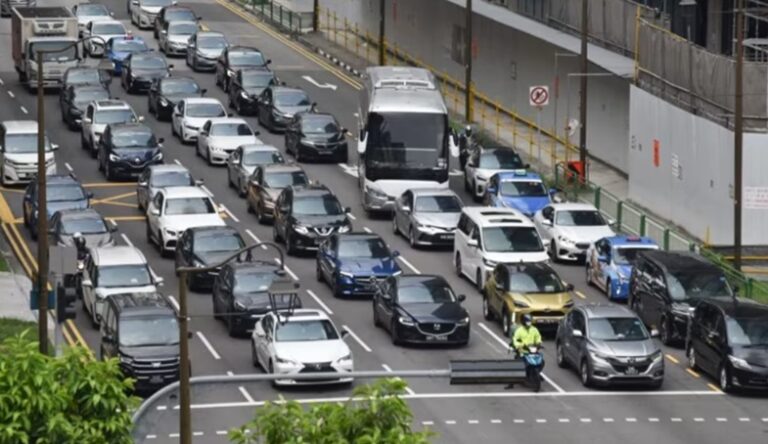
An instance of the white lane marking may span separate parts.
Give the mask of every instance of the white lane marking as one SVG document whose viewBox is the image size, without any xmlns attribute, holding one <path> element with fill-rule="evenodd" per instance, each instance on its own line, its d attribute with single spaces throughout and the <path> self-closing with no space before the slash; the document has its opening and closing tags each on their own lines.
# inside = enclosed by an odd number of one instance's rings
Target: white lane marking
<svg viewBox="0 0 768 444">
<path fill-rule="evenodd" d="M 483 323 L 479 321 L 478 326 L 505 347 L 505 349 L 509 347 L 508 343 L 491 330 Z M 561 387 L 545 374 L 541 372 L 541 375 L 545 381 L 551 385 L 557 392 L 561 393 L 565 393 L 565 390 Z"/>
<path fill-rule="evenodd" d="M 244 386 L 239 386 L 238 389 L 242 395 L 243 395 L 247 402 L 252 403 L 256 402 L 255 401 L 248 391 L 246 390 Z"/>
<path fill-rule="evenodd" d="M 568 418 L 559 418 L 558 421 L 560 423 L 570 423 L 570 419 Z"/>
<path fill-rule="evenodd" d="M 283 268 L 295 281 L 299 281 L 298 277 L 287 265 L 283 263 Z M 281 265 L 281 262 L 279 258 L 274 258 L 274 261 L 279 265 Z"/>
<path fill-rule="evenodd" d="M 357 178 L 358 176 L 358 172 L 357 168 L 349 165 L 345 163 L 338 163 L 339 167 L 343 170 L 343 172 L 353 177 Z"/>
<path fill-rule="evenodd" d="M 178 438 L 180 437 L 180 433 L 171 433 L 170 435 L 169 433 L 169 438 Z"/>
<path fill-rule="evenodd" d="M 580 418 L 580 422 L 585 423 L 590 423 L 592 422 L 591 418 Z"/>
<path fill-rule="evenodd" d="M 682 419 L 677 417 L 673 417 L 669 419 L 671 420 L 669 421 L 674 422 L 682 422 Z"/>
<path fill-rule="evenodd" d="M 407 393 L 411 395 L 415 395 L 415 392 L 409 387 L 407 385 L 405 389 Z M 386 371 L 391 373 L 392 371 L 391 367 L 390 367 L 386 364 L 382 364 L 382 366 Z"/>
<path fill-rule="evenodd" d="M 513 419 L 513 422 L 516 424 L 520 424 L 525 423 L 525 420 L 523 419 Z"/>
<path fill-rule="evenodd" d="M 21 111 L 25 114 L 28 114 L 28 110 L 23 106 L 20 106 Z"/>
<path fill-rule="evenodd" d="M 447 420 L 446 419 L 445 424 L 450 425 L 455 425 L 456 423 L 456 421 L 454 420 Z"/>
<path fill-rule="evenodd" d="M 8 92 L 7 90 L 8 95 L 12 98 L 16 97 L 15 96 L 13 92 L 9 90 Z"/>
<path fill-rule="evenodd" d="M 157 406 L 157 410 L 159 411 L 163 411 L 167 410 L 167 406 L 165 405 L 159 405 L 161 406 Z"/>
<path fill-rule="evenodd" d="M 468 420 L 468 424 L 475 425 L 479 424 L 479 420 Z"/>
<path fill-rule="evenodd" d="M 200 431 L 195 431 L 194 433 L 193 431 L 193 436 L 203 436 L 204 434 L 204 432 Z"/>
<path fill-rule="evenodd" d="M 422 425 L 425 426 L 430 426 L 434 424 L 434 422 L 432 421 L 422 421 Z"/>
<path fill-rule="evenodd" d="M 329 315 L 333 315 L 333 311 L 311 290 L 307 288 L 307 293 L 319 304 L 324 311 L 326 311 Z"/>
<path fill-rule="evenodd" d="M 655 423 L 659 422 L 659 418 L 652 417 L 647 419 L 649 420 L 647 421 Z"/>
<path fill-rule="evenodd" d="M 700 417 L 695 417 L 697 418 L 693 418 L 694 422 L 705 422 L 705 419 Z"/>
<path fill-rule="evenodd" d="M 493 424 L 501 424 L 502 422 L 502 420 L 498 419 L 492 419 L 489 421 Z"/>
<path fill-rule="evenodd" d="M 372 230 L 371 229 L 367 227 L 363 227 L 363 230 L 368 233 L 372 233 Z"/>
<path fill-rule="evenodd" d="M 363 349 L 368 352 L 372 352 L 372 349 L 355 334 L 347 325 L 343 325 L 342 327 L 347 330 L 349 334 L 352 338 L 356 340 Z"/>
<path fill-rule="evenodd" d="M 452 176 L 460 176 L 464 174 L 462 171 L 455 169 L 454 169 L 450 171 L 449 175 Z"/>
<path fill-rule="evenodd" d="M 4 85 L 4 81 L 0 78 L 0 85 Z"/>
<path fill-rule="evenodd" d="M 67 170 L 71 172 L 73 172 L 73 169 L 69 163 L 65 162 L 64 165 Z"/>
<path fill-rule="evenodd" d="M 237 223 L 240 223 L 240 221 L 227 207 L 222 204 L 219 204 L 220 208 L 233 220 Z"/>
<path fill-rule="evenodd" d="M 603 422 L 608 423 L 613 423 L 615 419 L 611 418 L 605 417 L 607 418 L 603 418 Z"/>
<path fill-rule="evenodd" d="M 173 306 L 174 306 L 175 310 L 178 311 L 180 310 L 179 304 L 173 295 L 169 295 L 168 298 Z"/>
<path fill-rule="evenodd" d="M 633 423 L 637 422 L 637 420 L 636 418 L 628 417 L 629 418 L 625 418 L 625 421 L 629 423 Z"/>
<path fill-rule="evenodd" d="M 534 421 L 537 423 L 547 423 L 547 420 L 543 418 L 538 418 Z"/>
<path fill-rule="evenodd" d="M 250 229 L 246 229 L 245 231 L 256 243 L 260 243 L 262 242 Z M 263 250 L 267 250 L 269 248 L 265 245 L 261 245 L 261 247 Z"/>
<path fill-rule="evenodd" d="M 742 417 L 738 419 L 740 420 L 738 421 L 743 422 L 750 422 L 750 418 L 746 417 Z"/>
<path fill-rule="evenodd" d="M 348 216 L 352 221 L 357 220 L 357 217 L 353 215 L 355 214 L 349 213 L 348 212 Z"/>
<path fill-rule="evenodd" d="M 174 159 L 174 163 L 175 163 L 180 166 L 183 166 L 181 162 L 177 159 Z"/>
<path fill-rule="evenodd" d="M 228 434 L 228 431 L 226 430 L 217 430 L 216 433 L 216 435 L 223 436 Z"/>
<path fill-rule="evenodd" d="M 199 338 L 211 354 L 215 360 L 220 360 L 221 358 L 219 354 L 216 351 L 208 340 L 204 335 L 202 332 L 198 331 L 196 333 Z"/>
<path fill-rule="evenodd" d="M 201 185 L 200 187 L 209 197 L 213 198 L 214 196 L 212 192 L 204 185 Z"/>
<path fill-rule="evenodd" d="M 225 372 L 227 373 L 227 376 L 234 376 L 234 372 L 230 371 Z"/>
<path fill-rule="evenodd" d="M 717 417 L 716 420 L 718 422 L 727 422 L 727 418 L 721 417 Z"/>
<path fill-rule="evenodd" d="M 307 75 L 305 75 L 301 77 L 308 82 L 319 88 L 324 89 L 331 89 L 336 92 L 337 87 L 336 85 L 328 83 L 321 84 L 311 77 Z"/>
<path fill-rule="evenodd" d="M 760 419 L 763 421 L 761 422 L 768 422 L 768 417 Z"/>
<path fill-rule="evenodd" d="M 121 233 L 121 236 L 124 241 L 127 245 L 132 247 L 134 246 L 132 242 L 130 240 L 125 233 Z"/>
<path fill-rule="evenodd" d="M 402 256 L 398 256 L 398 259 L 411 269 L 414 273 L 419 274 L 421 274 L 421 272 L 412 264 L 406 259 Z"/>
<path fill-rule="evenodd" d="M 156 439 L 157 437 L 157 435 L 146 435 L 145 439 Z"/>
</svg>

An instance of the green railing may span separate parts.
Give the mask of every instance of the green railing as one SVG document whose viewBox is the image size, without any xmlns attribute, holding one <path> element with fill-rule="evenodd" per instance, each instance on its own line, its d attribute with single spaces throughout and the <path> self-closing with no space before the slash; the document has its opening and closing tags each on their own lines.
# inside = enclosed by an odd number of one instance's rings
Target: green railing
<svg viewBox="0 0 768 444">
<path fill-rule="evenodd" d="M 261 19 L 270 23 L 292 34 L 298 34 L 306 31 L 305 26 L 309 28 L 312 24 L 310 15 L 308 20 L 306 14 L 300 14 L 270 0 L 236 0 L 242 5 L 249 8 L 256 15 Z"/>
</svg>

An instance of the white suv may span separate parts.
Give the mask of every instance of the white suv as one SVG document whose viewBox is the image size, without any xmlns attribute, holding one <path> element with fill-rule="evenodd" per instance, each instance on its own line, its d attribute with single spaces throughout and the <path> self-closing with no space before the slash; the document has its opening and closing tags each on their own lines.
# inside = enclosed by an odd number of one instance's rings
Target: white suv
<svg viewBox="0 0 768 444">
<path fill-rule="evenodd" d="M 91 102 L 87 107 L 82 120 L 81 145 L 82 148 L 88 150 L 92 157 L 96 157 L 101 136 L 103 132 L 108 124 L 125 123 L 131 123 L 143 121 L 143 117 L 137 116 L 131 106 L 126 102 L 122 100 L 102 100 Z"/>
<path fill-rule="evenodd" d="M 150 268 L 142 252 L 137 248 L 129 246 L 94 247 L 88 250 L 82 273 L 82 282 L 83 308 L 91 317 L 93 326 L 98 326 L 106 298 L 110 295 L 124 293 L 154 293 L 164 280 L 156 276 Z"/>
<path fill-rule="evenodd" d="M 29 120 L 23 121 L 5 121 L 0 124 L 0 181 L 1 185 L 27 183 L 37 174 L 38 162 L 37 146 L 38 140 L 38 122 Z M 46 135 L 45 140 L 45 147 L 46 175 L 56 175 L 56 163 L 53 151 L 58 149 L 58 145 L 51 144 Z"/>
<path fill-rule="evenodd" d="M 533 220 L 541 236 L 548 244 L 552 261 L 584 261 L 588 248 L 596 241 L 602 238 L 616 235 L 611 226 L 614 222 L 605 218 L 595 206 L 585 203 L 567 203 L 551 203 L 535 213 Z"/>
<path fill-rule="evenodd" d="M 453 258 L 456 272 L 459 276 L 464 275 L 476 284 L 478 289 L 482 289 L 487 277 L 498 263 L 542 262 L 548 260 L 547 252 L 533 223 L 519 211 L 513 209 L 482 207 L 464 207 L 455 234 Z"/>
</svg>

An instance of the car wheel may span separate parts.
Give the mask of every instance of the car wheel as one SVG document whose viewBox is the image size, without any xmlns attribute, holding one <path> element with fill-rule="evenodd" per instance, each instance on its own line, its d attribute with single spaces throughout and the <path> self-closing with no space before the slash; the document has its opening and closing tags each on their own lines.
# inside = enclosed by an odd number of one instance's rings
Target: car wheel
<svg viewBox="0 0 768 444">
<path fill-rule="evenodd" d="M 160 231 L 158 230 L 156 234 L 157 246 L 158 252 L 160 253 L 161 257 L 164 257 L 163 244 L 162 235 Z"/>
<path fill-rule="evenodd" d="M 604 291 L 609 300 L 612 299 L 613 299 L 613 294 L 611 290 L 611 280 L 610 278 L 606 278 L 605 286 L 605 290 Z"/>
<path fill-rule="evenodd" d="M 472 198 L 474 202 L 480 202 L 481 198 L 481 196 L 478 196 L 476 191 L 477 189 L 477 185 L 476 181 L 473 181 L 472 184 L 472 188 L 471 192 Z"/>
<path fill-rule="evenodd" d="M 259 368 L 260 366 L 256 352 L 255 342 L 251 339 L 251 357 L 253 366 Z"/>
<path fill-rule="evenodd" d="M 491 321 L 495 318 L 491 310 L 490 305 L 488 299 L 488 297 L 484 295 L 483 297 L 482 304 L 482 308 L 484 319 Z"/>
<path fill-rule="evenodd" d="M 409 235 L 408 237 L 410 246 L 415 249 L 416 247 L 417 249 L 417 243 L 413 228 L 409 229 Z"/>
<path fill-rule="evenodd" d="M 593 272 L 591 268 L 587 262 L 587 266 L 585 268 L 585 279 L 587 286 L 592 286 L 594 285 L 593 278 Z"/>
<path fill-rule="evenodd" d="M 462 277 L 462 266 L 461 257 L 459 253 L 456 254 L 455 263 L 455 271 L 457 275 L 457 276 Z"/>
<path fill-rule="evenodd" d="M 393 215 L 393 232 L 395 235 L 399 235 L 399 227 L 398 227 L 396 215 Z"/>
<path fill-rule="evenodd" d="M 514 321 L 511 314 L 505 309 L 502 315 L 502 328 L 503 334 L 507 337 L 511 337 L 513 326 Z"/>
<path fill-rule="evenodd" d="M 213 315 L 214 319 L 219 320 L 223 319 L 222 318 L 219 312 L 218 306 L 215 295 L 212 298 L 213 311 Z"/>
<path fill-rule="evenodd" d="M 732 391 L 732 387 L 729 369 L 728 370 L 727 364 L 723 363 L 721 366 L 719 373 L 719 386 L 720 390 L 727 393 Z"/>
<path fill-rule="evenodd" d="M 475 282 L 476 287 L 478 291 L 482 292 L 484 287 L 483 282 L 481 269 L 478 268 L 476 271 Z"/>
<path fill-rule="evenodd" d="M 268 220 L 264 213 L 264 209 L 259 206 L 257 208 L 257 219 L 260 224 L 266 224 Z"/>
<path fill-rule="evenodd" d="M 209 147 L 206 151 L 206 159 L 209 166 L 213 166 L 212 160 L 211 157 L 211 152 Z"/>
<path fill-rule="evenodd" d="M 202 157 L 200 149 L 200 145 L 199 140 L 197 144 L 196 143 L 195 153 L 197 157 Z"/>
<path fill-rule="evenodd" d="M 235 188 L 235 186 L 232 180 L 231 175 L 229 168 L 227 168 L 227 177 L 228 187 L 231 188 Z"/>
<path fill-rule="evenodd" d="M 697 370 L 698 366 L 696 360 L 695 351 L 692 345 L 689 345 L 686 355 L 688 360 L 688 365 L 691 370 Z"/>
<path fill-rule="evenodd" d="M 106 162 L 104 166 L 105 176 L 107 181 L 109 182 L 113 180 L 114 176 L 111 168 L 109 162 Z"/>
<path fill-rule="evenodd" d="M 672 338 L 672 334 L 670 322 L 666 318 L 662 318 L 660 325 L 660 339 L 664 345 L 671 345 L 673 341 Z"/>
<path fill-rule="evenodd" d="M 242 179 L 238 179 L 238 188 L 237 186 L 238 192 L 238 196 L 242 198 L 246 196 L 247 192 L 247 191 L 242 183 Z"/>
<path fill-rule="evenodd" d="M 151 245 L 154 243 L 152 233 L 151 235 L 151 231 L 148 221 L 146 224 L 146 239 L 147 243 Z"/>
<path fill-rule="evenodd" d="M 286 251 L 289 256 L 293 256 L 296 255 L 296 250 L 293 239 L 293 236 L 289 234 L 286 234 L 285 241 L 286 247 Z"/>
<path fill-rule="evenodd" d="M 316 267 L 316 279 L 318 282 L 322 282 L 323 280 L 323 276 L 321 268 L 319 262 L 317 262 Z"/>
<path fill-rule="evenodd" d="M 196 72 L 199 70 L 198 67 L 197 60 L 195 56 L 194 55 L 192 61 L 192 65 L 191 67 L 194 72 Z"/>
<path fill-rule="evenodd" d="M 566 368 L 567 366 L 567 362 L 564 356 L 564 352 L 562 344 L 558 341 L 556 343 L 556 362 L 559 368 Z"/>
<path fill-rule="evenodd" d="M 232 337 L 237 337 L 239 333 L 235 327 L 232 315 L 228 315 L 227 318 L 227 331 L 229 336 Z"/>
<path fill-rule="evenodd" d="M 88 147 L 87 143 L 83 134 L 81 132 L 80 142 L 81 140 L 81 149 L 86 150 L 84 149 L 88 149 Z"/>
<path fill-rule="evenodd" d="M 549 254 L 551 259 L 553 263 L 558 263 L 559 261 L 557 255 L 557 248 L 555 239 L 553 238 L 550 242 L 550 249 Z"/>
<path fill-rule="evenodd" d="M 273 228 L 272 232 L 273 236 L 273 241 L 276 242 L 282 242 L 282 239 L 279 233 L 279 231 L 276 225 L 273 224 Z"/>
<path fill-rule="evenodd" d="M 580 372 L 580 378 L 582 383 L 584 387 L 591 387 L 593 384 L 593 382 L 591 374 L 591 370 L 587 359 L 583 359 L 581 364 L 579 374 Z"/>
<path fill-rule="evenodd" d="M 400 345 L 402 341 L 400 340 L 399 335 L 397 331 L 396 324 L 396 319 L 393 317 L 390 329 L 390 333 L 391 339 L 393 345 Z"/>
<path fill-rule="evenodd" d="M 373 304 L 373 322 L 375 327 L 380 328 L 382 325 L 380 320 L 379 317 L 375 302 Z"/>
</svg>

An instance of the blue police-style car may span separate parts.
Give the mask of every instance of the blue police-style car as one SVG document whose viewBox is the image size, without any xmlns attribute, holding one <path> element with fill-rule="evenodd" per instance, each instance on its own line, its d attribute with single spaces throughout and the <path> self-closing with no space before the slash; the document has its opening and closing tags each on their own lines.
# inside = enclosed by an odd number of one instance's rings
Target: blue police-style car
<svg viewBox="0 0 768 444">
<path fill-rule="evenodd" d="M 556 189 L 547 190 L 540 175 L 523 170 L 514 170 L 495 173 L 489 180 L 485 195 L 485 204 L 494 207 L 506 207 L 518 210 L 529 217 L 533 217 L 536 212 L 552 202 Z"/>
<path fill-rule="evenodd" d="M 49 221 L 57 211 L 68 210 L 85 209 L 90 207 L 90 200 L 94 195 L 90 192 L 86 192 L 78 180 L 70 175 L 49 175 L 46 179 L 46 189 L 47 217 Z M 23 199 L 23 222 L 30 230 L 31 237 L 36 240 L 38 236 L 38 181 L 34 180 L 26 187 Z"/>
<path fill-rule="evenodd" d="M 586 278 L 587 284 L 594 285 L 603 290 L 610 300 L 627 300 L 629 291 L 629 281 L 637 253 L 644 250 L 659 249 L 658 245 L 653 239 L 646 237 L 618 235 L 602 238 L 591 245 L 587 252 L 586 259 Z"/>
<path fill-rule="evenodd" d="M 106 44 L 104 57 L 108 59 L 113 63 L 114 67 L 113 71 L 115 75 L 121 75 L 123 63 L 130 54 L 148 52 L 152 50 L 141 37 L 130 35 L 120 37 L 112 37 Z"/>
<path fill-rule="evenodd" d="M 401 274 L 401 270 L 395 258 L 400 254 L 396 251 L 391 251 L 381 237 L 375 234 L 363 233 L 348 233 L 346 234 L 334 234 L 320 245 L 317 255 L 317 279 L 328 283 L 336 297 L 371 295 L 375 292 L 376 279 L 384 279 L 390 276 Z"/>
</svg>

